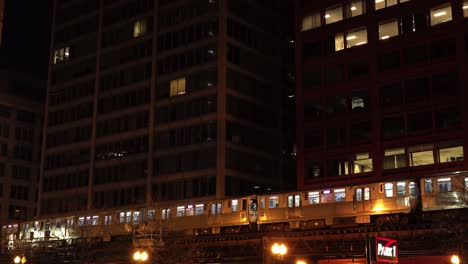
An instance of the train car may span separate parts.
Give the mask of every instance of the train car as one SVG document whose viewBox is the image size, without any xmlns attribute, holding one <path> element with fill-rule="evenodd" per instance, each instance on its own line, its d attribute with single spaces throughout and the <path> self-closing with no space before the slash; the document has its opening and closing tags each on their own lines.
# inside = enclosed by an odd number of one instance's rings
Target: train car
<svg viewBox="0 0 468 264">
<path fill-rule="evenodd" d="M 371 223 L 373 221 L 382 224 L 389 221 L 400 221 L 400 215 L 409 213 L 416 205 L 418 192 L 416 183 L 409 180 L 368 184 L 358 186 L 297 192 L 263 195 L 259 196 L 258 226 L 264 230 L 277 230 L 319 228 L 324 226 L 351 225 Z"/>
<path fill-rule="evenodd" d="M 432 211 L 456 209 L 468 208 L 468 174 L 464 173 L 452 174 L 442 175 L 431 177 L 422 177 L 420 180 L 422 191 L 421 195 L 422 203 L 422 211 Z"/>
</svg>

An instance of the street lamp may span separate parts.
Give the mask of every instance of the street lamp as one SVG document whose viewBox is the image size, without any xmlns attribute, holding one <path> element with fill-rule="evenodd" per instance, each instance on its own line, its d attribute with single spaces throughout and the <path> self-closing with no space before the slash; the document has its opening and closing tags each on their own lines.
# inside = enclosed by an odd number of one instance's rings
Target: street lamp
<svg viewBox="0 0 468 264">
<path fill-rule="evenodd" d="M 23 257 L 17 256 L 14 258 L 14 263 L 19 264 L 17 263 L 25 264 L 27 261 L 26 257 L 22 256 Z"/>
<path fill-rule="evenodd" d="M 454 264 L 459 264 L 460 262 L 459 256 L 457 255 L 452 255 L 451 258 L 451 263 Z"/>
<path fill-rule="evenodd" d="M 285 244 L 282 243 L 280 246 L 278 243 L 274 243 L 271 249 L 272 254 L 276 255 L 278 260 L 282 260 L 284 256 L 287 252 L 287 248 Z"/>
<path fill-rule="evenodd" d="M 133 260 L 135 260 L 137 262 L 146 262 L 149 258 L 149 256 L 147 252 L 143 250 L 143 251 L 139 252 L 141 251 L 138 250 L 134 252 L 133 256 Z"/>
</svg>

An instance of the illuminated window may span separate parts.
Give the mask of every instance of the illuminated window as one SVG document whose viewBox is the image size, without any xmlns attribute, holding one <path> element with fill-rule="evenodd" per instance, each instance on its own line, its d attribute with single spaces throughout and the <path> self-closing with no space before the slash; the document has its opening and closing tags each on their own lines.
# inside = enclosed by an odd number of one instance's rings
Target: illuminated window
<svg viewBox="0 0 468 264">
<path fill-rule="evenodd" d="M 294 206 L 296 207 L 300 207 L 301 201 L 300 195 L 295 195 L 294 198 Z"/>
<path fill-rule="evenodd" d="M 189 216 L 193 216 L 194 214 L 194 210 L 193 205 L 187 205 L 185 213 L 185 215 Z"/>
<path fill-rule="evenodd" d="M 339 33 L 335 35 L 335 51 L 343 50 L 344 48 L 344 37 L 343 33 Z"/>
<path fill-rule="evenodd" d="M 362 29 L 358 29 L 350 31 L 346 33 L 346 48 L 350 48 L 354 46 L 357 46 L 362 45 L 367 43 L 367 29 L 365 28 L 360 28 Z"/>
<path fill-rule="evenodd" d="M 444 192 L 451 192 L 452 190 L 451 182 L 451 178 L 440 178 L 438 179 L 437 180 L 438 191 L 439 193 Z"/>
<path fill-rule="evenodd" d="M 70 47 L 65 47 L 58 49 L 54 51 L 54 64 L 56 64 L 69 61 L 70 57 Z"/>
<path fill-rule="evenodd" d="M 377 10 L 388 7 L 398 4 L 398 0 L 375 0 L 375 9 Z M 399 1 L 402 2 L 401 0 Z"/>
<path fill-rule="evenodd" d="M 136 211 L 136 212 L 133 213 L 133 221 L 134 223 L 138 223 L 141 219 L 140 220 L 141 213 Z"/>
<path fill-rule="evenodd" d="M 380 40 L 384 40 L 399 35 L 398 22 L 396 19 L 395 20 L 384 22 L 379 24 L 379 38 Z"/>
<path fill-rule="evenodd" d="M 92 219 L 92 225 L 98 225 L 99 223 L 99 216 L 93 216 Z"/>
<path fill-rule="evenodd" d="M 425 179 L 424 182 L 424 189 L 426 194 L 429 194 L 433 192 L 432 180 L 430 179 Z"/>
<path fill-rule="evenodd" d="M 204 209 L 204 204 L 197 204 L 195 207 L 195 215 L 203 215 Z"/>
<path fill-rule="evenodd" d="M 406 155 L 405 149 L 403 148 L 396 148 L 398 149 L 393 149 L 385 150 L 384 155 L 384 163 L 383 165 L 384 169 L 389 169 L 402 168 L 407 166 Z"/>
<path fill-rule="evenodd" d="M 277 196 L 271 196 L 273 197 L 269 197 L 269 208 L 277 208 L 279 204 L 279 197 Z"/>
<path fill-rule="evenodd" d="M 390 198 L 388 197 L 393 197 L 393 183 L 385 183 L 384 188 L 385 193 L 385 197 Z"/>
<path fill-rule="evenodd" d="M 449 4 L 447 5 L 441 6 L 430 10 L 430 16 L 431 26 L 437 25 L 443 23 L 448 22 L 452 20 L 452 16 L 451 5 Z"/>
<path fill-rule="evenodd" d="M 126 223 L 130 223 L 131 222 L 131 218 L 132 212 L 130 211 L 128 212 L 126 212 L 125 217 L 125 221 Z"/>
<path fill-rule="evenodd" d="M 357 154 L 355 159 L 353 162 L 353 173 L 357 174 L 358 173 L 372 172 L 373 170 L 372 159 L 369 154 L 370 153 L 364 153 L 360 154 Z"/>
<path fill-rule="evenodd" d="M 417 196 L 418 194 L 417 186 L 415 182 L 410 182 L 409 185 L 409 194 L 412 196 Z"/>
<path fill-rule="evenodd" d="M 466 0 L 463 2 L 463 11 L 464 17 L 468 17 L 468 1 Z"/>
<path fill-rule="evenodd" d="M 405 196 L 406 194 L 406 182 L 397 182 L 397 196 Z"/>
<path fill-rule="evenodd" d="M 355 197 L 356 201 L 362 201 L 363 196 L 362 198 L 363 193 L 362 195 L 362 190 L 361 188 L 357 188 L 355 193 Z"/>
<path fill-rule="evenodd" d="M 125 223 L 125 212 L 120 212 L 120 219 L 119 219 L 121 224 L 124 223 Z"/>
<path fill-rule="evenodd" d="M 290 208 L 294 207 L 294 197 L 290 195 L 289 197 L 288 195 L 288 207 Z"/>
<path fill-rule="evenodd" d="M 177 212 L 176 216 L 179 217 L 181 217 L 185 215 L 185 207 L 183 206 L 178 206 L 177 208 Z"/>
<path fill-rule="evenodd" d="M 409 150 L 410 166 L 419 166 L 433 164 L 434 162 L 433 145 L 431 144 L 425 144 L 427 145 L 422 145 L 414 146 L 410 147 Z"/>
<path fill-rule="evenodd" d="M 104 225 L 111 225 L 112 223 L 112 215 L 106 215 L 104 219 Z"/>
<path fill-rule="evenodd" d="M 321 18 L 320 13 L 314 13 L 316 14 L 309 15 L 304 17 L 302 21 L 302 26 L 301 31 L 304 31 L 319 27 L 321 26 Z"/>
<path fill-rule="evenodd" d="M 463 146 L 453 146 L 455 147 L 440 148 L 438 151 L 439 157 L 439 162 L 442 163 L 458 161 L 460 161 L 464 160 Z"/>
<path fill-rule="evenodd" d="M 186 79 L 185 77 L 174 80 L 171 80 L 170 85 L 170 95 L 171 97 L 174 96 L 185 94 L 186 90 Z"/>
<path fill-rule="evenodd" d="M 329 190 L 325 190 L 323 191 L 322 192 L 321 199 L 321 203 L 328 203 L 333 202 L 333 195 L 331 191 Z"/>
<path fill-rule="evenodd" d="M 85 222 L 85 218 L 83 217 L 79 217 L 78 220 L 78 226 L 84 226 Z"/>
<path fill-rule="evenodd" d="M 167 220 L 165 219 L 169 220 L 171 215 L 171 209 L 163 209 L 161 212 L 161 219 L 163 220 Z"/>
<path fill-rule="evenodd" d="M 237 212 L 238 210 L 238 200 L 232 200 L 231 202 L 231 206 L 232 212 Z"/>
<path fill-rule="evenodd" d="M 346 194 L 345 189 L 338 189 L 334 190 L 334 197 L 335 201 L 339 202 L 346 201 Z"/>
<path fill-rule="evenodd" d="M 318 204 L 320 201 L 319 192 L 309 192 L 308 194 L 308 198 L 309 204 Z"/>
<path fill-rule="evenodd" d="M 153 221 L 155 218 L 155 210 L 153 209 L 149 210 L 147 212 L 147 217 L 148 219 L 146 220 L 150 221 Z"/>
<path fill-rule="evenodd" d="M 364 200 L 370 200 L 370 189 L 371 188 L 368 187 L 364 188 Z"/>
<path fill-rule="evenodd" d="M 136 38 L 143 35 L 147 32 L 147 23 L 146 19 L 142 19 L 134 22 L 133 27 L 133 37 Z"/>
<path fill-rule="evenodd" d="M 324 16 L 325 20 L 325 24 L 329 24 L 343 20 L 343 11 L 341 6 L 337 6 L 325 10 L 325 14 Z"/>
<path fill-rule="evenodd" d="M 465 177 L 465 189 L 467 189 L 468 191 L 468 177 Z"/>
<path fill-rule="evenodd" d="M 216 212 L 217 214 L 221 214 L 222 212 L 222 203 L 218 203 L 216 208 Z"/>
<path fill-rule="evenodd" d="M 352 0 L 348 6 L 347 7 L 347 17 L 353 17 L 364 14 L 365 12 L 365 1 L 361 0 Z"/>
</svg>

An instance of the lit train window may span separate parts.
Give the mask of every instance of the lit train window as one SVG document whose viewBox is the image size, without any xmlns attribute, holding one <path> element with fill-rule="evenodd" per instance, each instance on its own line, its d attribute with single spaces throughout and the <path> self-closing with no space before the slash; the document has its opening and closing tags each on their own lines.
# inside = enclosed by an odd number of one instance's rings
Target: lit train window
<svg viewBox="0 0 468 264">
<path fill-rule="evenodd" d="M 437 178 L 438 192 L 451 192 L 452 190 L 451 182 L 451 178 L 439 178 L 438 180 Z"/>
<path fill-rule="evenodd" d="M 409 192 L 411 196 L 417 196 L 417 187 L 415 182 L 410 182 L 409 185 Z"/>
<path fill-rule="evenodd" d="M 405 196 L 406 194 L 406 183 L 404 182 L 398 182 L 397 185 L 397 196 Z"/>
<path fill-rule="evenodd" d="M 300 207 L 300 201 L 301 203 L 300 195 L 295 195 L 294 198 L 294 203 L 295 207 Z"/>
<path fill-rule="evenodd" d="M 277 196 L 272 196 L 270 197 L 269 198 L 269 208 L 277 208 L 279 204 L 279 197 Z"/>
<path fill-rule="evenodd" d="M 370 189 L 371 188 L 368 187 L 364 188 L 364 200 L 370 200 Z"/>
<path fill-rule="evenodd" d="M 126 212 L 125 217 L 125 221 L 126 223 L 130 223 L 131 221 L 131 216 L 132 212 L 131 211 L 127 211 L 129 212 Z"/>
<path fill-rule="evenodd" d="M 195 207 L 195 215 L 203 215 L 204 208 L 204 204 L 197 204 Z"/>
<path fill-rule="evenodd" d="M 179 217 L 180 217 L 184 216 L 185 212 L 185 207 L 183 206 L 178 206 L 177 208 L 177 212 L 176 216 Z"/>
<path fill-rule="evenodd" d="M 121 225 L 123 223 L 125 223 L 125 212 L 120 212 L 120 221 Z"/>
<path fill-rule="evenodd" d="M 107 215 L 106 217 L 105 215 L 104 221 L 104 225 L 111 225 L 112 223 L 112 215 Z"/>
<path fill-rule="evenodd" d="M 193 216 L 194 214 L 194 210 L 193 205 L 187 205 L 185 213 L 185 215 L 189 216 Z"/>
<path fill-rule="evenodd" d="M 362 190 L 361 188 L 357 188 L 356 190 L 355 197 L 356 201 L 362 201 Z"/>
<path fill-rule="evenodd" d="M 83 226 L 85 222 L 85 221 L 84 217 L 79 217 L 78 220 L 78 226 Z"/>
<path fill-rule="evenodd" d="M 433 192 L 432 179 L 425 179 L 424 182 L 424 189 L 426 194 L 429 194 Z"/>
<path fill-rule="evenodd" d="M 334 195 L 335 201 L 340 202 L 344 201 L 346 200 L 346 196 L 345 189 L 337 189 L 335 190 L 334 191 Z"/>
<path fill-rule="evenodd" d="M 308 194 L 308 198 L 309 204 L 317 204 L 321 201 L 320 200 L 319 192 L 309 192 Z"/>
<path fill-rule="evenodd" d="M 162 209 L 161 214 L 161 219 L 164 219 L 162 220 L 166 219 L 166 209 Z"/>
<path fill-rule="evenodd" d="M 385 193 L 385 197 L 393 197 L 393 183 L 385 183 L 384 187 Z"/>
<path fill-rule="evenodd" d="M 291 194 L 289 197 L 288 195 L 288 207 L 290 208 L 294 207 L 294 198 Z"/>
<path fill-rule="evenodd" d="M 140 220 L 141 213 L 137 211 L 136 210 L 133 214 L 133 221 L 134 223 L 138 223 Z"/>
<path fill-rule="evenodd" d="M 222 212 L 222 203 L 217 203 L 217 211 L 216 209 L 217 214 L 221 214 Z"/>
<path fill-rule="evenodd" d="M 465 177 L 465 188 L 468 189 L 468 177 Z"/>
<path fill-rule="evenodd" d="M 232 212 L 237 212 L 238 210 L 238 200 L 232 200 L 231 202 L 231 206 Z"/>
<path fill-rule="evenodd" d="M 93 216 L 92 219 L 92 225 L 98 225 L 99 223 L 99 216 Z"/>
<path fill-rule="evenodd" d="M 155 218 L 155 210 L 153 209 L 149 210 L 148 209 L 147 216 L 149 221 L 153 221 Z"/>
<path fill-rule="evenodd" d="M 321 197 L 321 201 L 322 203 L 326 203 L 333 202 L 333 198 L 332 193 L 330 190 L 324 190 L 322 193 Z"/>
</svg>

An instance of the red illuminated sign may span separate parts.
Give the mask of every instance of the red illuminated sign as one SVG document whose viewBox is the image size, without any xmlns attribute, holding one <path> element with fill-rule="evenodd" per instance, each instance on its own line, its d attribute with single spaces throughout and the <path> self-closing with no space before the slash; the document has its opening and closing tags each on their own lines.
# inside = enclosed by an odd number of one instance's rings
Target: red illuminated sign
<svg viewBox="0 0 468 264">
<path fill-rule="evenodd" d="M 377 262 L 396 263 L 398 263 L 398 255 L 397 240 L 385 238 L 376 237 L 375 240 L 376 251 L 375 253 Z"/>
</svg>

